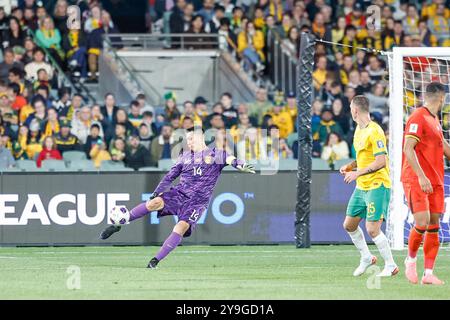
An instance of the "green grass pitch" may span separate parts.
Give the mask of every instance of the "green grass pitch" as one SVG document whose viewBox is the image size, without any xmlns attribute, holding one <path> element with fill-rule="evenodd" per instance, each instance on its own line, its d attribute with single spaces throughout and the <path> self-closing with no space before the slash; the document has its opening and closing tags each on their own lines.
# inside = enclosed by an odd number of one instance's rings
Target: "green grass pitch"
<svg viewBox="0 0 450 320">
<path fill-rule="evenodd" d="M 296 249 L 292 246 L 183 246 L 178 248 L 154 270 L 145 268 L 150 257 L 157 251 L 158 247 L 42 247 L 26 248 L 0 247 L 0 299 L 414 299 L 450 299 L 450 250 L 446 248 L 441 249 L 435 273 L 448 283 L 441 287 L 435 287 L 409 284 L 404 277 L 403 259 L 406 252 L 395 252 L 395 258 L 402 271 L 394 278 L 383 279 L 378 284 L 372 275 L 366 275 L 356 278 L 351 275 L 359 260 L 357 250 L 351 245 L 334 246 L 314 246 L 310 249 Z M 77 284 L 69 266 L 79 267 L 80 289 L 68 289 L 67 285 Z M 422 251 L 419 257 L 419 272 L 422 272 Z M 371 247 L 372 252 L 377 254 L 376 248 Z"/>
</svg>

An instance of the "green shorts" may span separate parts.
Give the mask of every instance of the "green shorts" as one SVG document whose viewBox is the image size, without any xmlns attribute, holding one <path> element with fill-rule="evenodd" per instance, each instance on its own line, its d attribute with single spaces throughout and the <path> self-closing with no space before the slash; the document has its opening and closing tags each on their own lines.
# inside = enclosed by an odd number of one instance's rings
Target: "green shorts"
<svg viewBox="0 0 450 320">
<path fill-rule="evenodd" d="M 383 184 L 379 188 L 365 191 L 360 189 L 355 189 L 349 201 L 346 215 L 352 217 L 357 217 L 364 218 L 368 221 L 378 221 L 387 217 L 390 198 L 390 188 L 385 188 Z"/>
</svg>

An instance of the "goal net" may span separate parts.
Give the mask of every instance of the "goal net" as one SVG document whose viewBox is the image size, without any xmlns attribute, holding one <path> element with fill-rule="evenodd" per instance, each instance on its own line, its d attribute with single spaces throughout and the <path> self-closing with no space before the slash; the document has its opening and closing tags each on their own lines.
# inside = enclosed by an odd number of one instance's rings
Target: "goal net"
<svg viewBox="0 0 450 320">
<path fill-rule="evenodd" d="M 450 140 L 450 86 L 449 82 L 450 72 L 450 48 L 411 48 L 395 47 L 392 53 L 388 53 L 390 94 L 389 109 L 389 149 L 392 184 L 392 190 L 389 217 L 387 223 L 387 234 L 393 249 L 403 249 L 414 221 L 406 203 L 400 178 L 401 174 L 403 131 L 407 117 L 418 107 L 422 106 L 426 85 L 432 82 L 439 82 L 445 85 L 447 89 L 446 99 L 440 117 L 445 139 Z M 450 245 L 450 226 L 449 222 L 450 212 L 450 162 L 445 161 L 445 211 L 440 224 L 440 241 L 445 246 Z"/>
</svg>

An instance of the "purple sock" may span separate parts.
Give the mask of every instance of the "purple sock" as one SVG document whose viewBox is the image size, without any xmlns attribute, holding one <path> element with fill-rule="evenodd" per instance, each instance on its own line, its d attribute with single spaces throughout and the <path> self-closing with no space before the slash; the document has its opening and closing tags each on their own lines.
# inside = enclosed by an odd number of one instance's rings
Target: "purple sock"
<svg viewBox="0 0 450 320">
<path fill-rule="evenodd" d="M 155 257 L 160 261 L 165 258 L 168 254 L 180 244 L 182 239 L 182 236 L 177 233 L 173 232 L 172 232 L 168 238 L 166 240 Z"/>
<path fill-rule="evenodd" d="M 146 202 L 142 203 L 133 208 L 130 212 L 130 221 L 140 218 L 149 213 L 146 207 Z"/>
</svg>

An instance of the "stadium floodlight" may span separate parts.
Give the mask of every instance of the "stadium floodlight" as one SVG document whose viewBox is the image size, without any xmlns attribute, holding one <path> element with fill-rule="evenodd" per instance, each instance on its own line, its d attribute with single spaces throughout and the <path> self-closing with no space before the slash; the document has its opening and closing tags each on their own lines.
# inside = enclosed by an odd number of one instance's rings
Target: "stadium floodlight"
<svg viewBox="0 0 450 320">
<path fill-rule="evenodd" d="M 402 165 L 402 149 L 404 125 L 409 114 L 417 107 L 423 105 L 423 94 L 427 84 L 436 81 L 444 84 L 447 88 L 446 100 L 441 112 L 441 124 L 444 132 L 444 136 L 448 141 L 450 137 L 450 97 L 448 93 L 450 89 L 449 79 L 450 75 L 450 47 L 394 47 L 392 53 L 387 53 L 389 64 L 389 90 L 390 94 L 389 105 L 389 150 L 392 185 L 392 190 L 389 214 L 386 232 L 392 248 L 396 250 L 402 250 L 414 220 L 405 200 L 402 184 L 400 180 Z M 441 221 L 440 237 L 442 244 L 450 241 L 449 219 L 450 211 L 450 205 L 446 205 L 446 211 Z M 446 197 L 449 193 L 450 179 L 449 162 L 446 160 L 445 189 Z"/>
</svg>

